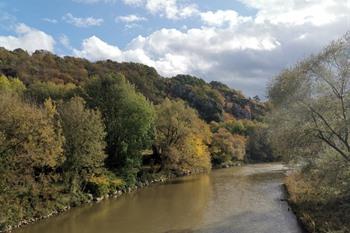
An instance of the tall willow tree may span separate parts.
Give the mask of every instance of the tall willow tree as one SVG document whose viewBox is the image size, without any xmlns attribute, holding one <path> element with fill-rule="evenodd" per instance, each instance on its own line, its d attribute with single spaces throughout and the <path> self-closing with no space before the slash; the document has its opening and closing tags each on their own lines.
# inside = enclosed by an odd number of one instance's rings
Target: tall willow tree
<svg viewBox="0 0 350 233">
<path fill-rule="evenodd" d="M 108 76 L 100 78 L 94 78 L 85 85 L 86 98 L 91 107 L 95 108 L 99 108 L 102 113 L 106 127 L 107 135 L 108 164 L 111 168 L 122 172 L 126 179 L 133 181 L 141 163 L 141 156 L 142 150 L 147 149 L 151 144 L 154 133 L 153 127 L 154 125 L 155 113 L 153 105 L 141 94 L 137 92 L 133 86 L 121 75 L 116 76 Z"/>
<path fill-rule="evenodd" d="M 349 228 L 349 217 L 350 209 L 348 205 L 350 194 L 350 74 L 350 34 L 334 42 L 319 54 L 303 61 L 294 67 L 283 72 L 273 82 L 269 91 L 270 98 L 274 106 L 272 113 L 268 118 L 270 122 L 270 135 L 273 148 L 281 155 L 293 160 L 297 160 L 298 168 L 295 173 L 288 177 L 286 184 L 291 194 L 291 201 L 295 204 L 303 222 L 307 224 L 309 232 L 347 232 Z"/>
<path fill-rule="evenodd" d="M 333 43 L 317 56 L 314 56 L 302 62 L 293 68 L 282 72 L 272 84 L 269 93 L 270 98 L 275 107 L 275 115 L 271 118 L 275 121 L 270 125 L 275 128 L 274 133 L 275 142 L 279 144 L 276 147 L 286 150 L 280 152 L 291 155 L 295 154 L 312 155 L 316 155 L 322 147 L 332 150 L 336 155 L 341 157 L 345 162 L 350 162 L 350 64 L 350 34 L 340 40 Z"/>
</svg>

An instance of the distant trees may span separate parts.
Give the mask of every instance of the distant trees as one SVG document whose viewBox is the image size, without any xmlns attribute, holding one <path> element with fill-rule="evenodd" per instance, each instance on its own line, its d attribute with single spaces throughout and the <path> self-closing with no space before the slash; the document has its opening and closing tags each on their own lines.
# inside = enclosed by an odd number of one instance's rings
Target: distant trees
<svg viewBox="0 0 350 233">
<path fill-rule="evenodd" d="M 16 78 L 7 78 L 6 76 L 0 75 L 0 91 L 3 92 L 13 92 L 18 94 L 22 94 L 26 89 L 25 85 L 18 79 Z"/>
<path fill-rule="evenodd" d="M 271 144 L 271 139 L 269 136 L 269 129 L 268 125 L 262 125 L 262 124 L 258 126 L 249 134 L 249 137 L 247 141 L 246 152 L 247 150 L 247 159 L 251 161 L 270 162 L 282 159 L 279 157 L 281 156 L 276 155 L 272 149 Z"/>
<path fill-rule="evenodd" d="M 43 103 L 46 99 L 50 98 L 54 100 L 58 100 L 63 99 L 67 100 L 77 94 L 78 90 L 77 86 L 71 83 L 65 84 L 58 84 L 51 82 L 38 82 L 38 81 L 31 84 L 30 84 L 26 91 L 26 95 L 31 99 L 37 102 L 38 103 Z"/>
<path fill-rule="evenodd" d="M 106 141 L 107 141 L 108 163 L 111 168 L 122 170 L 123 175 L 129 180 L 135 180 L 135 176 L 139 169 L 141 164 L 141 154 L 142 150 L 147 149 L 151 144 L 154 133 L 153 129 L 155 116 L 153 105 L 141 94 L 137 93 L 135 89 L 122 75 L 117 76 L 107 76 L 103 78 L 94 78 L 87 83 L 85 87 L 87 101 L 92 108 L 99 108 L 103 116 L 107 134 Z"/>
<path fill-rule="evenodd" d="M 86 180 L 94 174 L 100 174 L 104 165 L 104 161 L 106 157 L 104 150 L 105 148 L 105 127 L 103 123 L 101 113 L 97 110 L 87 109 L 85 106 L 85 101 L 79 97 L 75 97 L 67 102 L 60 104 L 59 111 L 63 132 L 65 139 L 64 148 L 66 159 L 63 168 L 69 179 L 69 185 L 73 193 L 74 192 L 80 191 L 82 187 L 82 183 L 88 181 Z"/>
<path fill-rule="evenodd" d="M 246 148 L 245 146 L 246 140 L 243 136 L 237 135 L 232 135 L 229 131 L 224 128 L 220 128 L 217 132 L 213 134 L 212 142 L 211 143 L 210 150 L 212 158 L 212 163 L 216 166 L 224 164 L 228 164 L 233 161 L 245 161 Z"/>
<path fill-rule="evenodd" d="M 178 75 L 170 80 L 169 84 L 169 91 L 170 95 L 176 98 L 180 98 L 188 102 L 191 107 L 197 110 L 199 115 L 207 122 L 216 121 L 223 121 L 223 110 L 224 100 L 223 96 L 209 85 L 203 80 L 191 76 L 185 75 Z"/>
<path fill-rule="evenodd" d="M 160 155 L 163 168 L 164 169 L 173 171 L 177 173 L 188 173 L 202 171 L 208 171 L 210 168 L 210 158 L 207 146 L 210 139 L 210 130 L 206 123 L 199 119 L 196 112 L 185 104 L 183 101 L 172 101 L 166 98 L 160 105 L 156 106 L 157 115 L 156 126 L 156 145 L 157 151 Z"/>
</svg>

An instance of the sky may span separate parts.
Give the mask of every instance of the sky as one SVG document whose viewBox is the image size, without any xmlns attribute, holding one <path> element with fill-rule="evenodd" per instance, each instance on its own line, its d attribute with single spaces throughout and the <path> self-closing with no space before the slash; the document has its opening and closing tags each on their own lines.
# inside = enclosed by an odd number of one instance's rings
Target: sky
<svg viewBox="0 0 350 233">
<path fill-rule="evenodd" d="M 109 59 L 120 62 L 139 62 L 154 67 L 163 76 L 170 77 L 180 74 L 190 74 L 211 81 L 220 81 L 250 96 L 260 95 L 263 99 L 266 95 L 266 88 L 271 79 L 283 69 L 291 66 L 299 60 L 317 52 L 332 41 L 344 35 L 350 28 L 350 0 L 0 0 L 0 46 L 10 50 L 21 48 L 31 53 L 40 48 L 62 56 L 77 56 L 93 61 Z"/>
</svg>

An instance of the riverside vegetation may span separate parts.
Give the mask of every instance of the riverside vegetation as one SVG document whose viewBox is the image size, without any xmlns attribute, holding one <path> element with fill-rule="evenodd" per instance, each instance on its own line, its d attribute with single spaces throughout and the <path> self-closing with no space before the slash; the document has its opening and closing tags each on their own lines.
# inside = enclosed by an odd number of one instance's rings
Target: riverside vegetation
<svg viewBox="0 0 350 233">
<path fill-rule="evenodd" d="M 269 90 L 269 97 L 273 106 L 271 111 L 266 118 L 270 127 L 268 133 L 272 147 L 276 154 L 282 155 L 295 166 L 294 172 L 287 177 L 286 184 L 290 197 L 290 201 L 301 221 L 309 232 L 350 232 L 350 107 L 350 33 L 327 47 L 320 53 L 311 57 L 284 71 L 271 83 Z"/>
<path fill-rule="evenodd" d="M 37 51 L 31 55 L 20 49 L 11 51 L 0 48 L 0 144 L 0 232 L 48 216 L 108 195 L 114 195 L 155 180 L 159 181 L 171 177 L 204 172 L 209 172 L 212 167 L 225 167 L 248 161 L 273 161 L 266 137 L 267 128 L 262 120 L 268 106 L 257 98 L 247 99 L 240 93 L 218 82 L 207 83 L 195 77 L 182 75 L 167 79 L 160 77 L 154 69 L 140 64 L 105 61 L 91 63 L 83 59 L 68 57 L 62 58 L 44 51 Z"/>
<path fill-rule="evenodd" d="M 109 195 L 119 194 L 134 187 L 176 176 L 207 172 L 213 167 L 227 167 L 239 163 L 253 161 L 267 162 L 282 159 L 288 162 L 293 168 L 285 180 L 289 203 L 308 232 L 350 232 L 350 138 L 350 35 L 348 34 L 327 47 L 320 53 L 302 61 L 290 68 L 283 71 L 273 80 L 268 88 L 268 101 L 262 103 L 258 97 L 251 99 L 219 82 L 208 83 L 195 77 L 182 75 L 167 79 L 159 76 L 154 69 L 140 64 L 103 61 L 92 63 L 83 59 L 69 57 L 61 58 L 45 51 L 37 51 L 31 55 L 20 49 L 12 51 L 0 50 L 0 162 L 0 232 L 29 219 L 36 219 Z"/>
</svg>

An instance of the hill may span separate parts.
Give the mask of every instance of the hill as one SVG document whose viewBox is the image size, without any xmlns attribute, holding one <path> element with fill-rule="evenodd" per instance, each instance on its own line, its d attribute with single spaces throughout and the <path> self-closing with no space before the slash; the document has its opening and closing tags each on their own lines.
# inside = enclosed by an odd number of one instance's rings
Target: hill
<svg viewBox="0 0 350 233">
<path fill-rule="evenodd" d="M 46 51 L 36 51 L 31 55 L 21 49 L 10 51 L 0 47 L 0 74 L 10 77 L 18 77 L 24 84 L 28 85 L 40 82 L 52 82 L 58 84 L 65 84 L 72 83 L 78 86 L 94 76 L 102 77 L 108 74 L 123 74 L 136 88 L 140 92 L 155 104 L 160 103 L 166 97 L 173 99 L 178 98 L 185 100 L 189 105 L 197 110 L 202 118 L 208 122 L 213 121 L 219 122 L 233 117 L 239 119 L 259 120 L 265 112 L 265 107 L 263 103 L 246 97 L 240 92 L 230 88 L 226 85 L 216 81 L 208 83 L 201 79 L 193 76 L 185 75 L 180 75 L 170 78 L 165 78 L 158 74 L 154 68 L 142 64 L 134 63 L 120 63 L 109 60 L 104 61 L 92 62 L 85 59 L 67 56 L 63 58 Z"/>
</svg>

